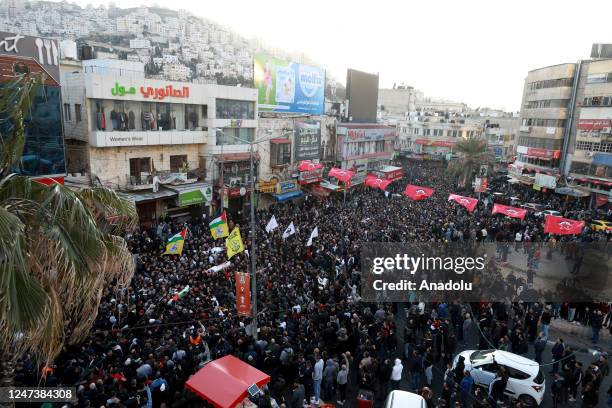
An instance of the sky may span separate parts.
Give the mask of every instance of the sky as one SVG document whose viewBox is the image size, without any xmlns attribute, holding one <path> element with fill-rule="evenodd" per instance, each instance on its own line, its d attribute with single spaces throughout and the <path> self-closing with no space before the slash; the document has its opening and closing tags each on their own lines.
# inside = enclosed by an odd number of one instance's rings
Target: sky
<svg viewBox="0 0 612 408">
<path fill-rule="evenodd" d="M 258 37 L 271 46 L 304 53 L 324 67 L 330 75 L 344 84 L 347 67 L 380 74 L 380 87 L 392 87 L 394 83 L 414 86 L 429 96 L 464 102 L 473 108 L 485 107 L 519 111 L 524 81 L 528 70 L 588 58 L 592 43 L 612 42 L 612 27 L 608 21 L 612 11 L 612 0 L 462 0 L 429 0 L 425 1 L 393 0 L 264 0 L 155 0 L 156 5 L 173 9 L 186 9 L 197 15 L 226 26 L 248 38 Z M 122 0 L 115 3 L 121 7 L 133 7 L 145 4 L 142 0 Z M 105 0 L 76 0 L 80 6 L 107 4 Z"/>
</svg>

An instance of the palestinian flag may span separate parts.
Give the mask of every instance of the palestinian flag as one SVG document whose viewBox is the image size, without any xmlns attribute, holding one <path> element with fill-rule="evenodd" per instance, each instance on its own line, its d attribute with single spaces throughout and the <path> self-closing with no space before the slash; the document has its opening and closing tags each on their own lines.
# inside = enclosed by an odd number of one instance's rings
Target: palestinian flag
<svg viewBox="0 0 612 408">
<path fill-rule="evenodd" d="M 168 241 L 166 247 L 166 251 L 161 255 L 172 254 L 182 254 L 183 246 L 187 231 L 187 228 L 184 228 L 181 232 L 171 237 Z"/>
<path fill-rule="evenodd" d="M 181 291 L 174 294 L 168 303 L 171 304 L 172 302 L 176 302 L 180 299 L 184 298 L 189 292 L 190 291 L 190 287 L 188 284 L 186 287 L 181 290 Z"/>
<path fill-rule="evenodd" d="M 224 211 L 220 216 L 212 220 L 209 224 L 209 226 L 213 239 L 217 239 L 229 236 L 229 230 L 227 220 L 226 212 Z"/>
</svg>

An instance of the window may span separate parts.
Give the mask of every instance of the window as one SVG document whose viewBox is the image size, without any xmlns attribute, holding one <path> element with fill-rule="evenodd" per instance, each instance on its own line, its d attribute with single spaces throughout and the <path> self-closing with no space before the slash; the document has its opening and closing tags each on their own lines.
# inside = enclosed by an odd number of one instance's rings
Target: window
<svg viewBox="0 0 612 408">
<path fill-rule="evenodd" d="M 183 172 L 188 165 L 187 159 L 187 155 L 171 155 L 170 158 L 170 170 L 174 173 Z"/>
<path fill-rule="evenodd" d="M 197 109 L 197 105 L 185 105 L 185 114 L 184 123 L 186 124 L 185 128 L 187 129 L 194 130 L 199 127 L 199 121 Z"/>
<path fill-rule="evenodd" d="M 148 158 L 134 158 L 130 159 L 130 175 L 129 184 L 133 185 L 148 184 L 152 183 L 151 168 L 151 158 L 147 157 Z"/>
<path fill-rule="evenodd" d="M 566 121 L 565 119 L 547 119 L 527 118 L 523 118 L 522 123 L 523 126 L 549 127 L 565 127 Z"/>
<path fill-rule="evenodd" d="M 531 90 L 559 87 L 568 87 L 572 86 L 573 82 L 573 78 L 558 78 L 560 79 L 555 79 L 540 81 L 532 82 L 527 84 L 528 89 Z"/>
<path fill-rule="evenodd" d="M 216 145 L 230 145 L 245 144 L 254 140 L 254 128 L 224 128 L 221 130 L 217 131 Z"/>
<path fill-rule="evenodd" d="M 255 107 L 254 102 L 224 99 L 216 99 L 216 119 L 254 119 L 255 111 Z"/>
<path fill-rule="evenodd" d="M 271 143 L 270 157 L 271 159 L 271 166 L 279 166 L 286 165 L 290 164 L 291 160 L 291 143 Z"/>
<path fill-rule="evenodd" d="M 82 121 L 82 117 L 81 106 L 80 104 L 75 104 L 75 118 L 76 122 L 80 122 Z"/>
<path fill-rule="evenodd" d="M 525 109 L 551 108 L 566 108 L 568 104 L 569 100 L 565 99 L 552 99 L 548 100 L 543 100 L 529 101 L 525 103 Z"/>
<path fill-rule="evenodd" d="M 70 108 L 70 104 L 66 103 L 64 103 L 64 120 L 67 121 L 71 121 L 71 115 Z"/>
<path fill-rule="evenodd" d="M 514 379 L 525 380 L 531 377 L 530 376 L 530 375 L 523 372 L 515 368 L 507 366 L 503 366 L 508 374 L 509 377 Z"/>
</svg>

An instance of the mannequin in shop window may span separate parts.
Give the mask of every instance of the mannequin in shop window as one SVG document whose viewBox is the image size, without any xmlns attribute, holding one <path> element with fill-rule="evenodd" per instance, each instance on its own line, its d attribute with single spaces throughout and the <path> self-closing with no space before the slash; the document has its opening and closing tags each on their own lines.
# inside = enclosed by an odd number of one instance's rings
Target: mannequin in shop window
<svg viewBox="0 0 612 408">
<path fill-rule="evenodd" d="M 198 116 L 196 112 L 194 111 L 193 111 L 189 113 L 189 125 L 191 130 L 194 130 L 198 125 Z"/>
<path fill-rule="evenodd" d="M 110 117 L 111 118 L 112 130 L 117 130 L 118 128 L 118 117 L 117 113 L 114 108 L 111 112 Z"/>
<path fill-rule="evenodd" d="M 98 130 L 100 130 L 104 131 L 106 123 L 104 111 L 100 103 L 96 101 L 96 126 Z"/>
<path fill-rule="evenodd" d="M 131 109 L 128 114 L 128 126 L 129 130 L 134 130 L 135 128 L 135 114 Z"/>
</svg>

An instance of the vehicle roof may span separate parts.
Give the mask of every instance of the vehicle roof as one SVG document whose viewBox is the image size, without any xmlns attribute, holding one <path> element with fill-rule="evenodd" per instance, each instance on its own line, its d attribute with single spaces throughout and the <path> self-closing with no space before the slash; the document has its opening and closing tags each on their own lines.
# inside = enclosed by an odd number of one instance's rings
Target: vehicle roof
<svg viewBox="0 0 612 408">
<path fill-rule="evenodd" d="M 522 356 L 509 352 L 501 350 L 492 350 L 488 358 L 482 360 L 483 364 L 495 362 L 501 365 L 505 365 L 522 371 L 533 376 L 537 376 L 539 371 L 539 366 L 537 362 Z M 470 352 L 476 351 L 475 349 Z"/>
<path fill-rule="evenodd" d="M 413 408 L 419 408 L 426 407 L 426 402 L 424 398 L 417 394 L 405 391 L 397 390 L 393 390 L 387 398 L 387 402 L 385 405 L 386 408 L 392 407 Z"/>
<path fill-rule="evenodd" d="M 610 221 L 602 220 L 595 220 L 592 222 L 597 222 L 610 224 Z"/>
</svg>

